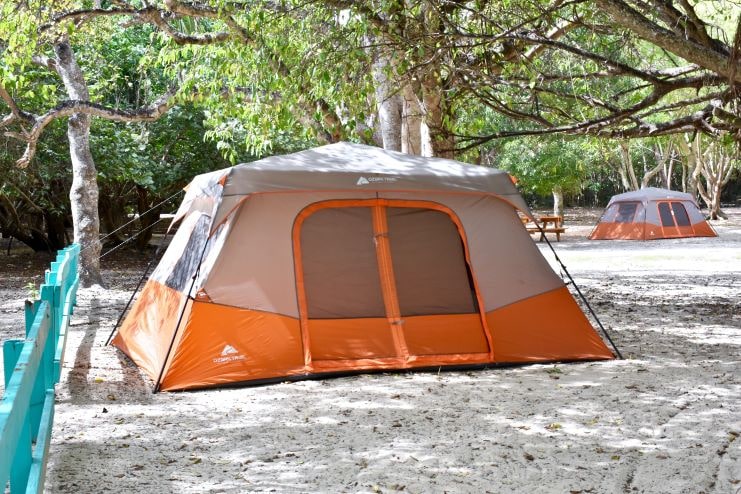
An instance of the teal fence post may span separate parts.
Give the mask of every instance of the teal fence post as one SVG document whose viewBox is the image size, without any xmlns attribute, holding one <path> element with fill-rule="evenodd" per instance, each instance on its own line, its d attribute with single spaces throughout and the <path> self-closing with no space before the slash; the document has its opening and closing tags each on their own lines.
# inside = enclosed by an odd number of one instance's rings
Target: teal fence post
<svg viewBox="0 0 741 494">
<path fill-rule="evenodd" d="M 10 480 L 10 493 L 27 492 L 43 492 L 45 481 L 46 466 L 54 416 L 55 383 L 59 381 L 69 320 L 76 299 L 79 277 L 77 271 L 80 250 L 79 245 L 75 244 L 59 252 L 50 270 L 45 272 L 45 282 L 40 288 L 40 300 L 25 302 L 25 341 L 10 340 L 3 343 L 5 392 L 0 403 L 0 488 L 4 493 Z"/>
<path fill-rule="evenodd" d="M 17 362 L 24 344 L 24 340 L 8 340 L 4 342 L 3 347 L 4 387 L 7 388 L 15 366 Z"/>
<path fill-rule="evenodd" d="M 24 343 L 3 397 L 0 403 L 0 484 L 4 489 L 5 483 L 9 478 L 13 494 L 26 489 L 31 464 L 33 419 L 29 409 L 36 381 L 39 375 L 42 354 L 49 335 L 50 311 L 49 305 L 42 301 L 29 334 Z"/>
</svg>

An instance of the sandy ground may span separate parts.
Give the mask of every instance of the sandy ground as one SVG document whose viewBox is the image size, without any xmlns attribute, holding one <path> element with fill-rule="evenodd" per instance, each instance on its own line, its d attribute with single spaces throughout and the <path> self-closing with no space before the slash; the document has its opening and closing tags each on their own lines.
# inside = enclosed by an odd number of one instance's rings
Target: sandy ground
<svg viewBox="0 0 741 494">
<path fill-rule="evenodd" d="M 370 375 L 227 390 L 152 394 L 150 381 L 114 348 L 103 345 L 136 280 L 135 268 L 106 273 L 113 289 L 82 289 L 70 333 L 58 402 L 47 477 L 47 492 L 188 493 L 294 492 L 529 493 L 741 493 L 741 245 L 741 209 L 733 209 L 731 221 L 715 224 L 720 238 L 627 242 L 591 242 L 584 239 L 591 227 L 567 217 L 568 233 L 555 247 L 627 359 L 607 362 L 529 366 L 485 371 Z M 22 313 L 13 303 L 26 295 L 19 280 L 12 289 L 0 293 L 5 327 Z M 539 244 L 545 255 L 559 270 L 545 244 Z"/>
</svg>

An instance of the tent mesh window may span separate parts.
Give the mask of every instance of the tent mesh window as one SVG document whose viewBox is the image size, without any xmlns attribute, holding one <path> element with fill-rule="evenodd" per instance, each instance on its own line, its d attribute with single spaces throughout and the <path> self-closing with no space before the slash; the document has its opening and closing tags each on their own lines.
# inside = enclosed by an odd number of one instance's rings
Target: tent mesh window
<svg viewBox="0 0 741 494">
<path fill-rule="evenodd" d="M 393 266 L 401 313 L 405 316 L 422 315 L 474 313 L 478 312 L 472 280 L 469 275 L 465 258 L 463 243 L 456 227 L 446 213 L 422 208 L 388 208 L 387 213 Z"/>
<path fill-rule="evenodd" d="M 617 223 L 632 223 L 634 219 L 638 204 L 637 202 L 627 202 L 618 204 L 618 211 L 614 221 Z"/>
<path fill-rule="evenodd" d="M 312 214 L 303 223 L 301 233 L 301 250 L 308 317 L 314 319 L 385 317 L 386 313 L 382 294 L 371 211 L 369 207 L 324 208 Z"/>
<path fill-rule="evenodd" d="M 676 202 L 672 202 L 671 205 L 674 213 L 674 217 L 678 226 L 690 226 L 691 224 L 688 214 L 683 204 Z"/>
<path fill-rule="evenodd" d="M 661 221 L 662 226 L 667 227 L 675 227 L 674 219 L 669 203 L 665 202 L 658 203 L 658 209 Z"/>
</svg>

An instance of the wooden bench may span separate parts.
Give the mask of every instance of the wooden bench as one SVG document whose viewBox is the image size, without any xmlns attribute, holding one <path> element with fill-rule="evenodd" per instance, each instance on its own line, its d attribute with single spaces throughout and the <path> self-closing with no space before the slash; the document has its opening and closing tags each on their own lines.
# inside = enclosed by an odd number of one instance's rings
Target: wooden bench
<svg viewBox="0 0 741 494">
<path fill-rule="evenodd" d="M 560 242 L 560 234 L 565 233 L 566 227 L 543 227 L 542 230 L 537 227 L 527 227 L 527 231 L 531 234 L 536 233 L 540 233 L 539 241 L 543 241 L 546 233 L 555 233 L 558 242 Z"/>
</svg>

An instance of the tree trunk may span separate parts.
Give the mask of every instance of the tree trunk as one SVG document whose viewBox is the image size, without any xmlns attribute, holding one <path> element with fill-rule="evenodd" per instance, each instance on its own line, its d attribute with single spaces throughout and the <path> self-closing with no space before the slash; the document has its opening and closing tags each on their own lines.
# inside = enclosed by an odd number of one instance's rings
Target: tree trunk
<svg viewBox="0 0 741 494">
<path fill-rule="evenodd" d="M 690 194 L 696 198 L 698 193 L 697 186 L 697 182 L 700 173 L 701 161 L 696 154 L 697 147 L 696 143 L 699 139 L 699 134 L 695 137 L 695 141 L 688 141 L 685 135 L 680 135 L 676 141 L 679 147 L 679 151 L 684 154 L 685 162 L 683 165 L 683 191 Z"/>
<path fill-rule="evenodd" d="M 620 144 L 621 168 L 620 173 L 625 190 L 638 190 L 639 186 L 633 166 L 632 158 L 630 154 L 630 150 L 628 142 L 622 140 Z"/>
<path fill-rule="evenodd" d="M 424 113 L 414 89 L 410 84 L 406 84 L 402 90 L 403 100 L 402 123 L 402 136 L 401 151 L 413 155 L 423 155 L 425 148 L 429 150 L 429 143 L 425 143 L 425 133 L 428 138 L 428 132 L 425 132 Z"/>
<path fill-rule="evenodd" d="M 648 187 L 650 182 L 659 172 L 665 173 L 664 182 L 668 190 L 669 186 L 670 177 L 666 176 L 667 172 L 666 164 L 671 162 L 672 152 L 672 147 L 668 145 L 667 149 L 663 149 L 660 144 L 656 144 L 653 150 L 656 164 L 655 167 L 649 170 L 645 171 L 641 183 L 641 188 Z"/>
<path fill-rule="evenodd" d="M 137 232 L 136 247 L 140 251 L 145 249 L 148 245 L 153 236 L 153 225 L 159 221 L 161 206 L 150 210 L 150 203 L 147 189 L 141 186 L 137 185 L 137 207 L 139 215 L 139 224 L 140 230 Z"/>
<path fill-rule="evenodd" d="M 455 140 L 452 135 L 448 132 L 445 122 L 446 114 L 444 95 L 441 79 L 436 69 L 431 69 L 424 78 L 422 85 L 423 102 L 426 118 L 426 124 L 429 129 L 431 148 L 431 155 L 451 159 L 455 159 Z"/>
<path fill-rule="evenodd" d="M 445 85 L 440 65 L 439 54 L 434 52 L 435 47 L 429 47 L 425 56 L 431 59 L 420 78 L 421 86 L 422 103 L 425 115 L 425 122 L 429 131 L 429 136 L 431 148 L 430 156 L 434 156 L 451 159 L 455 159 L 455 138 L 449 131 L 449 119 L 453 119 L 449 112 L 444 90 Z M 444 31 L 438 10 L 429 2 L 422 2 L 421 14 L 425 20 L 425 27 L 427 35 L 434 36 L 444 36 Z"/>
<path fill-rule="evenodd" d="M 393 65 L 392 54 L 389 50 L 377 50 L 372 70 L 375 84 L 375 92 L 378 109 L 380 132 L 384 150 L 402 151 L 402 112 L 403 102 L 401 97 L 393 86 L 393 82 L 389 75 Z"/>
<path fill-rule="evenodd" d="M 102 283 L 99 261 L 101 246 L 99 235 L 97 172 L 89 144 L 90 116 L 83 114 L 75 114 L 69 118 L 67 132 L 69 143 L 73 177 L 70 193 L 70 198 L 74 232 L 74 242 L 79 243 L 81 247 L 79 270 L 81 285 L 88 286 Z M 67 39 L 63 39 L 54 46 L 56 69 L 64 84 L 69 98 L 74 100 L 89 101 L 89 94 L 85 79 Z"/>
<path fill-rule="evenodd" d="M 121 244 L 124 240 L 122 232 L 117 230 L 126 222 L 124 203 L 119 200 L 112 190 L 104 188 L 99 198 L 99 210 L 100 220 L 102 224 L 102 230 L 105 234 L 106 240 L 105 245 L 116 245 Z"/>
<path fill-rule="evenodd" d="M 723 189 L 730 179 L 734 171 L 738 166 L 738 150 L 731 151 L 717 140 L 709 145 L 702 154 L 702 175 L 705 180 L 705 186 L 702 188 L 702 182 L 699 182 L 701 192 L 705 192 L 703 199 L 706 203 L 708 207 L 711 219 L 728 219 L 728 216 L 721 210 L 721 198 Z"/>
<path fill-rule="evenodd" d="M 563 192 L 561 186 L 556 186 L 552 188 L 553 201 L 554 199 L 553 212 L 554 216 L 559 216 L 563 217 L 564 210 L 563 197 Z"/>
</svg>

